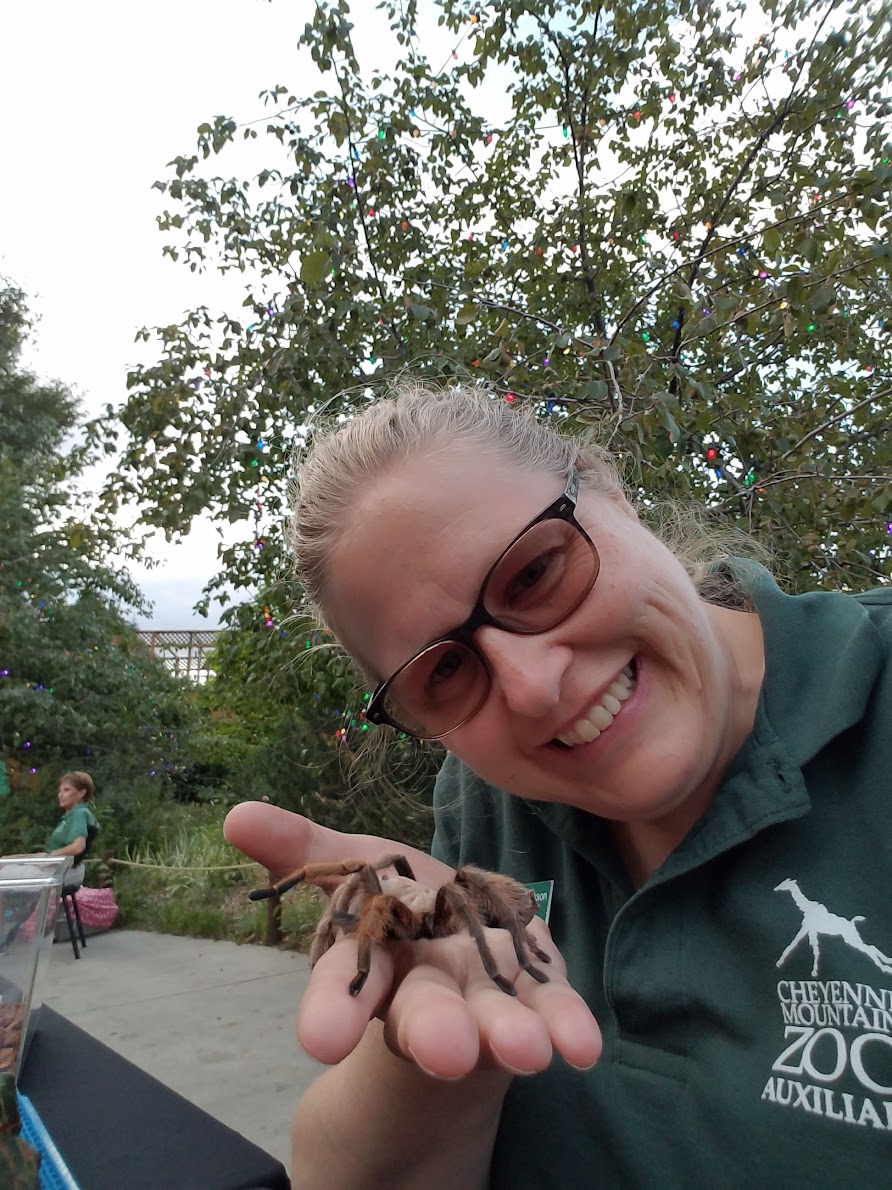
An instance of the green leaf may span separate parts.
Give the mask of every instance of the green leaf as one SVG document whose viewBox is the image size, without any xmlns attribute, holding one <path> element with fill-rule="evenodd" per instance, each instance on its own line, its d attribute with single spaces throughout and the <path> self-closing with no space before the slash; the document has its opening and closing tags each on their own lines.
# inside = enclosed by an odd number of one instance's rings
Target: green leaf
<svg viewBox="0 0 892 1190">
<path fill-rule="evenodd" d="M 310 287 L 319 284 L 325 275 L 330 263 L 330 257 L 328 253 L 320 250 L 308 254 L 302 259 L 300 271 L 300 280 Z"/>
<path fill-rule="evenodd" d="M 582 392 L 583 398 L 590 401 L 599 402 L 603 402 L 607 400 L 608 396 L 608 387 L 606 382 L 601 379 L 595 379 L 586 384 Z"/>
<path fill-rule="evenodd" d="M 676 446 L 683 438 L 683 434 L 675 419 L 669 409 L 664 404 L 660 408 L 660 416 L 663 424 L 669 433 L 670 441 Z"/>
<path fill-rule="evenodd" d="M 780 230 L 776 227 L 772 226 L 765 230 L 762 237 L 762 241 L 765 252 L 772 256 L 776 255 L 779 251 L 781 240 Z"/>
<path fill-rule="evenodd" d="M 470 324 L 476 319 L 481 309 L 480 304 L 476 302 L 468 303 L 461 307 L 456 316 L 455 321 L 457 325 L 461 326 Z"/>
<path fill-rule="evenodd" d="M 810 263 L 814 263 L 817 257 L 818 249 L 818 244 L 816 239 L 812 236 L 805 236 L 797 245 L 797 252 Z"/>
</svg>

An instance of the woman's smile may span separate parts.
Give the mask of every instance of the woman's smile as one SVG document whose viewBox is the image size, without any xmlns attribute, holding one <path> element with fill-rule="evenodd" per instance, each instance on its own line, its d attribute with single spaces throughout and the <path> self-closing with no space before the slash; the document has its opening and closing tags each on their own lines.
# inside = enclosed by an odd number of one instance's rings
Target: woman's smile
<svg viewBox="0 0 892 1190">
<path fill-rule="evenodd" d="M 605 691 L 596 699 L 567 727 L 557 734 L 556 740 L 565 747 L 574 748 L 595 741 L 611 727 L 634 693 L 636 685 L 636 671 L 633 663 L 629 663 L 612 681 Z"/>
</svg>

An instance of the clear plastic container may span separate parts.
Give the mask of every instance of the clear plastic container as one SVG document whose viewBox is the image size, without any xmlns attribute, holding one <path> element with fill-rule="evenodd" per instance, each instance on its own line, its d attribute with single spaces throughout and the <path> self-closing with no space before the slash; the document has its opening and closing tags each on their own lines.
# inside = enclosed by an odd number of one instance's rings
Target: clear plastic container
<svg viewBox="0 0 892 1190">
<path fill-rule="evenodd" d="M 55 921 L 63 877 L 70 866 L 70 857 L 0 857 L 0 1071 L 11 1073 L 18 1079 L 37 1024 L 43 999 L 46 971 L 51 957 Z"/>
</svg>

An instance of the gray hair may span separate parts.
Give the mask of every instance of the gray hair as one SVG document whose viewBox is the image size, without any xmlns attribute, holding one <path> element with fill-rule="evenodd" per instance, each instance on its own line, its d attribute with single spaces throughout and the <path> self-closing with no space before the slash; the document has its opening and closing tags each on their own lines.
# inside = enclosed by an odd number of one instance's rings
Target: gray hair
<svg viewBox="0 0 892 1190">
<path fill-rule="evenodd" d="M 511 403 L 479 386 L 438 387 L 402 381 L 387 395 L 339 426 L 313 433 L 310 447 L 294 479 L 294 509 L 289 534 L 297 578 L 302 585 L 308 609 L 325 625 L 327 581 L 331 558 L 348 522 L 358 491 L 401 461 L 461 443 L 485 448 L 525 469 L 563 475 L 574 463 L 584 488 L 608 492 L 626 491 L 614 456 L 581 435 L 565 433 L 554 422 L 543 420 L 529 405 Z M 745 538 L 730 530 L 709 526 L 704 517 L 673 506 L 660 505 L 655 532 L 681 561 L 702 598 L 734 607 L 749 603 L 726 573 L 717 581 L 721 563 Z M 643 519 L 649 520 L 647 508 L 641 509 Z"/>
</svg>

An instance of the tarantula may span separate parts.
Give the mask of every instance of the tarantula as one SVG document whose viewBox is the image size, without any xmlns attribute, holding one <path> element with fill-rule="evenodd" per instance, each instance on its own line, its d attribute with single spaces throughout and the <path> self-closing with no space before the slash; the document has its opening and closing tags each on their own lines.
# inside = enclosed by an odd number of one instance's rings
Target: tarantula
<svg viewBox="0 0 892 1190">
<path fill-rule="evenodd" d="M 551 962 L 525 928 L 536 914 L 534 894 L 511 878 L 468 865 L 458 870 L 453 881 L 434 891 L 418 883 L 405 856 L 392 853 L 373 864 L 356 860 L 304 865 L 268 888 L 254 890 L 248 895 L 253 901 L 280 896 L 300 882 L 314 883 L 331 897 L 318 926 L 309 956 L 313 965 L 334 944 L 337 929 L 356 936 L 358 945 L 357 972 L 348 989 L 353 997 L 360 992 L 369 976 L 372 944 L 393 941 L 442 938 L 466 931 L 473 937 L 486 973 L 503 992 L 516 996 L 515 986 L 500 974 L 483 932 L 484 926 L 506 929 L 510 934 L 520 966 L 539 982 L 548 982 L 548 976 L 531 963 L 530 953 L 545 964 Z M 388 867 L 397 872 L 395 876 L 381 875 Z"/>
</svg>

